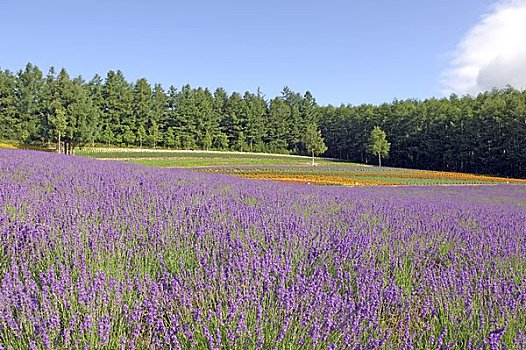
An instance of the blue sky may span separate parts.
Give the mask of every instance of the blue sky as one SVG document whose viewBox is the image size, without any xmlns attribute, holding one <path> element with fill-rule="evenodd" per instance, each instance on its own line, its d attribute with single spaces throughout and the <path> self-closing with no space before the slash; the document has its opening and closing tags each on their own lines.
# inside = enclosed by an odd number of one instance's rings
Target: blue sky
<svg viewBox="0 0 526 350">
<path fill-rule="evenodd" d="M 29 62 L 38 65 L 45 73 L 50 66 L 66 68 L 71 75 L 80 75 L 89 80 L 96 72 L 104 77 L 108 70 L 122 70 L 130 82 L 145 76 L 150 82 L 179 87 L 187 83 L 212 89 L 221 86 L 230 91 L 255 91 L 259 86 L 268 99 L 278 95 L 285 85 L 298 92 L 311 91 L 320 104 L 352 104 L 389 102 L 394 99 L 440 97 L 448 90 L 444 88 L 444 74 L 454 73 L 452 57 L 461 54 L 459 46 L 483 15 L 495 10 L 495 1 L 488 0 L 394 1 L 390 0 L 352 1 L 307 1 L 291 0 L 251 1 L 243 0 L 207 1 L 62 1 L 0 0 L 0 68 L 16 71 Z"/>
</svg>

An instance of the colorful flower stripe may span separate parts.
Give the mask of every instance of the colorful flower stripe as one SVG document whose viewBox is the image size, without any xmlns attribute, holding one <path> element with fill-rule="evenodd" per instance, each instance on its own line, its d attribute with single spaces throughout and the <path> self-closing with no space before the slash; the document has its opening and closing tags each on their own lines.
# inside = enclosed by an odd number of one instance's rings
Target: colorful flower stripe
<svg viewBox="0 0 526 350">
<path fill-rule="evenodd" d="M 526 180 L 522 179 L 511 179 L 470 174 L 426 171 L 404 170 L 377 169 L 376 172 L 363 170 L 355 171 L 351 168 L 347 171 L 334 171 L 330 169 L 319 169 L 305 170 L 304 166 L 303 168 L 278 168 L 271 170 L 264 168 L 259 169 L 255 168 L 247 169 L 216 169 L 216 172 L 230 174 L 246 178 L 285 181 L 308 182 L 319 184 L 340 185 L 354 186 L 357 182 L 360 185 L 399 185 L 404 184 L 409 185 L 414 184 L 467 183 L 477 184 L 484 183 L 507 183 L 526 184 Z M 214 172 L 211 170 L 205 170 L 208 172 Z"/>
</svg>

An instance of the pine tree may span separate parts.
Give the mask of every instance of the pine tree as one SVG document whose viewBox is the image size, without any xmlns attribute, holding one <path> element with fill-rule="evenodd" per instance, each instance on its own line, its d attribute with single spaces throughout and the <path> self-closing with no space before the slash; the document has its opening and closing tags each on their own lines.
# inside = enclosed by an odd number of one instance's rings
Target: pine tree
<svg viewBox="0 0 526 350">
<path fill-rule="evenodd" d="M 150 127 L 153 111 L 153 97 L 150 85 L 145 78 L 140 78 L 135 84 L 134 90 L 133 109 L 136 130 L 137 138 L 142 148 L 142 144 L 145 139 L 145 130 Z M 144 130 L 144 134 L 139 134 L 143 132 Z"/>
<path fill-rule="evenodd" d="M 235 92 L 230 95 L 230 96 L 226 104 L 225 109 L 225 115 L 222 121 L 222 130 L 227 136 L 229 140 L 229 147 L 235 150 L 237 142 L 239 138 L 239 133 L 244 130 L 245 120 L 245 105 L 243 100 L 239 93 Z"/>
<path fill-rule="evenodd" d="M 152 94 L 152 108 L 150 120 L 150 127 L 154 121 L 158 127 L 159 133 L 157 141 L 161 143 L 164 138 L 164 135 L 167 129 L 170 125 L 167 125 L 167 110 L 168 100 L 167 96 L 165 92 L 160 84 L 155 84 Z"/>
<path fill-rule="evenodd" d="M 146 130 L 144 127 L 144 125 L 140 125 L 138 129 L 137 130 L 137 139 L 139 140 L 139 144 L 142 149 L 143 143 L 146 139 L 148 135 L 147 136 Z"/>
<path fill-rule="evenodd" d="M 251 151 L 255 150 L 255 148 L 260 147 L 263 141 L 264 133 L 264 121 L 266 117 L 267 109 L 267 104 L 259 90 L 257 94 L 246 92 L 243 97 L 246 110 L 246 124 L 245 129 L 246 143 Z"/>
<path fill-rule="evenodd" d="M 169 127 L 165 133 L 164 138 L 164 144 L 169 148 L 176 148 L 179 146 L 178 144 L 174 130 L 172 127 Z"/>
<path fill-rule="evenodd" d="M 290 108 L 285 101 L 280 98 L 274 98 L 270 103 L 268 117 L 265 123 L 265 142 L 267 143 L 268 147 L 271 152 L 282 152 L 287 149 L 288 144 L 287 139 L 289 123 L 288 125 L 288 119 L 290 115 Z"/>
<path fill-rule="evenodd" d="M 69 84 L 69 88 L 66 93 L 67 101 L 66 116 L 67 114 L 67 126 L 64 134 L 65 138 L 65 151 L 69 154 L 73 154 L 74 150 L 77 146 L 82 146 L 94 142 L 97 133 L 99 120 L 98 115 L 98 109 L 91 100 L 87 85 L 81 77 L 77 77 Z"/>
<path fill-rule="evenodd" d="M 102 131 L 100 136 L 100 140 L 105 143 L 109 146 L 114 142 L 114 135 L 111 129 L 108 125 L 105 125 L 105 126 Z"/>
<path fill-rule="evenodd" d="M 43 139 L 43 133 L 41 119 L 43 112 L 43 91 L 44 81 L 42 73 L 40 69 L 28 62 L 24 70 L 19 70 L 16 77 L 15 91 L 16 105 L 15 113 L 16 123 L 15 129 L 20 141 L 26 143 Z"/>
<path fill-rule="evenodd" d="M 87 90 L 90 98 L 92 102 L 93 108 L 95 109 L 98 116 L 99 122 L 96 127 L 95 134 L 95 141 L 99 141 L 106 142 L 101 139 L 102 137 L 103 127 L 106 121 L 103 118 L 103 113 L 102 109 L 103 103 L 103 81 L 100 75 L 95 74 L 92 79 L 88 82 L 87 86 Z"/>
<path fill-rule="evenodd" d="M 213 148 L 224 150 L 228 149 L 228 137 L 225 132 L 226 118 L 226 110 L 227 104 L 229 97 L 227 93 L 223 88 L 219 87 L 214 91 L 213 98 L 213 110 L 215 122 L 217 123 L 217 129 L 213 135 Z"/>
<path fill-rule="evenodd" d="M 170 94 L 169 100 L 169 104 L 173 110 L 170 117 L 170 122 L 173 123 L 176 133 L 179 137 L 181 142 L 181 146 L 186 149 L 195 149 L 196 147 L 197 126 L 196 125 L 197 121 L 194 117 L 197 113 L 197 107 L 195 101 L 195 91 L 188 84 L 182 87 L 181 91 L 175 93 L 175 95 Z"/>
<path fill-rule="evenodd" d="M 133 144 L 136 138 L 135 134 L 133 132 L 128 125 L 124 127 L 124 132 L 122 136 L 122 140 L 127 144 L 128 147 L 131 144 Z"/>
<path fill-rule="evenodd" d="M 148 138 L 150 145 L 154 148 L 156 148 L 158 141 L 159 143 L 162 139 L 162 135 L 159 129 L 158 125 L 156 121 L 152 120 L 150 126 L 148 130 Z"/>
<path fill-rule="evenodd" d="M 193 121 L 196 128 L 196 134 L 199 146 L 203 149 L 207 149 L 211 147 L 213 138 L 213 135 L 217 133 L 219 128 L 219 124 L 213 109 L 214 99 L 210 91 L 207 89 L 198 88 L 195 92 L 194 97 L 195 107 L 195 113 L 193 116 Z"/>
<path fill-rule="evenodd" d="M 133 132 L 136 128 L 135 117 L 133 109 L 133 87 L 126 80 L 122 71 L 108 71 L 102 91 L 103 96 L 102 113 L 102 118 L 106 124 L 110 127 L 114 135 L 114 140 L 118 142 L 122 142 L 124 132 L 129 129 Z"/>
<path fill-rule="evenodd" d="M 17 136 L 15 128 L 16 122 L 16 109 L 15 86 L 16 83 L 15 78 L 12 73 L 6 70 L 7 71 L 0 71 L 0 139 L 7 140 L 15 140 Z"/>
<path fill-rule="evenodd" d="M 202 140 L 202 145 L 204 149 L 208 151 L 212 146 L 213 142 L 213 137 L 211 132 L 207 130 Z"/>
</svg>

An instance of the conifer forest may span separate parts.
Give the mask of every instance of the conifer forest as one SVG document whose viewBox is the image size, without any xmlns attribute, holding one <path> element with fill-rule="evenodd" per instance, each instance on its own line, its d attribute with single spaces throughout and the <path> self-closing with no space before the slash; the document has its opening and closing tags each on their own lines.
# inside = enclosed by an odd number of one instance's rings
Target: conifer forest
<svg viewBox="0 0 526 350">
<path fill-rule="evenodd" d="M 228 92 L 220 86 L 214 90 L 189 85 L 164 87 L 159 84 L 152 84 L 145 77 L 130 83 L 121 71 L 108 71 L 104 77 L 96 75 L 88 81 L 81 77 L 71 77 L 65 69 L 58 71 L 51 67 L 46 74 L 38 67 L 29 63 L 17 72 L 0 71 L 0 140 L 10 140 L 26 144 L 51 144 L 61 140 L 62 152 L 66 153 L 88 144 L 163 148 L 232 150 L 281 153 L 309 154 L 303 137 L 309 124 L 317 123 L 328 148 L 323 155 L 362 163 L 376 164 L 379 160 L 367 150 L 368 137 L 376 125 L 384 130 L 391 145 L 389 157 L 383 161 L 386 166 L 480 173 L 524 178 L 526 170 L 526 92 L 511 88 L 497 89 L 474 96 L 460 96 L 452 95 L 448 98 L 417 100 L 396 100 L 378 105 L 363 104 L 359 105 L 319 106 L 311 92 L 297 93 L 285 86 L 280 96 L 269 97 L 259 90 L 254 92 Z"/>
</svg>

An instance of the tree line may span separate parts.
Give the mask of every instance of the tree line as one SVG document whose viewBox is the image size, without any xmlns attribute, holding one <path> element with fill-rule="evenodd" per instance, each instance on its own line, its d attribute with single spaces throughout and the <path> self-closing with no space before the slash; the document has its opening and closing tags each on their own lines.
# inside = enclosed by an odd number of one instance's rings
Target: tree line
<svg viewBox="0 0 526 350">
<path fill-rule="evenodd" d="M 285 87 L 279 96 L 268 99 L 260 92 L 228 93 L 224 88 L 210 89 L 185 85 L 180 88 L 170 86 L 166 90 L 159 84 L 151 84 L 145 77 L 129 83 L 121 71 L 109 71 L 104 78 L 98 75 L 87 81 L 80 77 L 71 77 L 64 68 L 57 73 L 52 67 L 45 75 L 38 67 L 29 63 L 16 73 L 0 69 L 0 139 L 17 141 L 23 144 L 59 144 L 62 152 L 69 153 L 76 147 L 91 144 L 189 149 L 210 149 L 305 154 L 311 154 L 313 148 L 307 146 L 308 135 L 314 135 L 312 124 L 319 128 L 327 146 L 324 155 L 363 163 L 377 164 L 380 160 L 369 147 L 371 133 L 376 126 L 383 130 L 390 145 L 389 157 L 382 162 L 388 166 L 470 172 L 522 177 L 526 177 L 526 92 L 509 88 L 482 93 L 474 97 L 452 95 L 448 98 L 417 100 L 399 100 L 378 105 L 365 104 L 361 105 L 319 106 L 310 92 L 300 94 Z"/>
<path fill-rule="evenodd" d="M 367 131 L 379 126 L 386 132 L 390 147 L 389 158 L 385 160 L 385 165 L 398 167 L 467 172 L 518 177 L 526 177 L 526 91 L 520 91 L 509 87 L 504 89 L 488 91 L 473 97 L 452 95 L 448 98 L 436 99 L 395 101 L 375 106 L 369 105 L 332 107 L 320 107 L 321 120 L 320 125 L 328 147 L 326 155 L 361 162 L 371 162 L 370 155 L 364 147 L 370 135 Z"/>
</svg>

